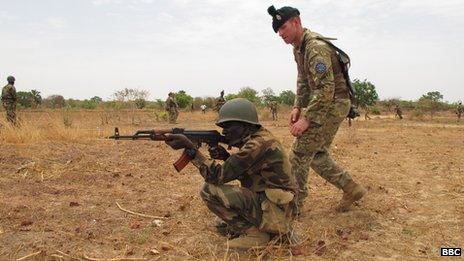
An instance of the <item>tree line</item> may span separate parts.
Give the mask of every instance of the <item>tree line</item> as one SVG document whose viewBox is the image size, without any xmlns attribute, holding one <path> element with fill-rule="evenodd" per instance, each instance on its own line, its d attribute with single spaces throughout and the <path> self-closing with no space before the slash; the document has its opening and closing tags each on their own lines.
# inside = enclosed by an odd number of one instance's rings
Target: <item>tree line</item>
<svg viewBox="0 0 464 261">
<path fill-rule="evenodd" d="M 20 91 L 17 93 L 18 99 L 18 104 L 20 108 L 48 108 L 55 109 L 59 108 L 92 109 L 102 108 L 107 109 L 122 109 L 126 108 L 137 109 L 164 109 L 164 100 L 158 99 L 152 101 L 148 100 L 149 92 L 145 90 L 126 88 L 113 93 L 109 101 L 104 101 L 101 97 L 95 96 L 88 99 L 81 100 L 75 99 L 66 99 L 61 95 L 51 95 L 43 99 L 40 92 L 36 90 L 32 90 L 28 92 Z M 412 110 L 418 113 L 429 113 L 432 117 L 436 112 L 454 109 L 458 103 L 449 103 L 443 100 L 443 95 L 437 91 L 433 91 L 425 93 L 418 100 L 414 101 L 402 100 L 398 98 L 392 98 L 383 100 L 379 100 L 377 91 L 375 85 L 366 79 L 364 80 L 354 79 L 353 86 L 357 94 L 357 103 L 358 107 L 365 111 L 375 114 L 381 114 L 381 108 L 391 112 L 396 105 L 406 110 Z M 248 86 L 242 88 L 236 93 L 230 93 L 226 94 L 225 99 L 227 100 L 239 97 L 248 99 L 259 107 L 266 107 L 271 101 L 275 101 L 284 106 L 292 106 L 295 98 L 295 93 L 291 90 L 285 90 L 277 95 L 271 88 L 266 88 L 260 91 Z M 194 97 L 183 90 L 180 90 L 175 93 L 176 100 L 180 108 L 185 109 L 193 109 L 198 110 L 203 103 L 209 108 L 213 108 L 217 97 Z"/>
</svg>

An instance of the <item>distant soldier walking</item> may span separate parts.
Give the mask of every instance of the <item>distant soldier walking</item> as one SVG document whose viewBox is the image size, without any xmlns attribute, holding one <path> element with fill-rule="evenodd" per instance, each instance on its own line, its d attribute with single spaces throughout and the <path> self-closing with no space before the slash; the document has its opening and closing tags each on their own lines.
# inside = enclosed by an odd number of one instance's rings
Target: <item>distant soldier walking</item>
<svg viewBox="0 0 464 261">
<path fill-rule="evenodd" d="M 276 101 L 271 101 L 268 106 L 269 106 L 269 108 L 272 114 L 272 118 L 274 122 L 275 121 L 277 120 L 277 113 L 278 105 Z"/>
<path fill-rule="evenodd" d="M 219 96 L 216 100 L 216 102 L 214 110 L 218 112 L 225 103 L 226 102 L 224 98 L 224 90 L 222 90 L 220 94 L 220 98 Z"/>
<path fill-rule="evenodd" d="M 396 105 L 395 108 L 395 118 L 397 118 L 397 116 L 400 120 L 403 119 L 401 107 L 400 109 L 399 105 Z"/>
<path fill-rule="evenodd" d="M 464 107 L 461 102 L 459 102 L 456 109 L 456 113 L 458 118 L 458 122 L 460 121 L 461 117 L 464 112 Z"/>
<path fill-rule="evenodd" d="M 12 76 L 8 76 L 7 79 L 8 83 L 7 85 L 3 87 L 2 92 L 2 98 L 1 96 L 3 106 L 6 112 L 6 117 L 9 122 L 14 125 L 18 124 L 17 123 L 16 118 L 16 105 L 17 99 L 16 90 L 14 86 L 15 78 Z"/>
<path fill-rule="evenodd" d="M 169 116 L 169 123 L 176 123 L 177 118 L 179 113 L 178 110 L 178 105 L 175 99 L 175 96 L 173 92 L 168 93 L 168 97 L 165 103 L 165 110 L 168 112 Z"/>
</svg>

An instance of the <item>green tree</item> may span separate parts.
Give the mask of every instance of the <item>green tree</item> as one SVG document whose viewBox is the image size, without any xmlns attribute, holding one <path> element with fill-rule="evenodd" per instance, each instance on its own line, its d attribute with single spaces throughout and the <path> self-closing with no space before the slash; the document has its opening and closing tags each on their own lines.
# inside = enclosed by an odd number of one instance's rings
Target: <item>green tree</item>
<svg viewBox="0 0 464 261">
<path fill-rule="evenodd" d="M 373 84 L 365 79 L 362 83 L 359 79 L 355 79 L 352 84 L 356 92 L 356 96 L 357 104 L 360 107 L 365 111 L 364 115 L 365 119 L 370 119 L 369 114 L 368 116 L 369 111 L 369 107 L 375 105 L 375 104 L 378 99 L 378 95 L 375 88 L 374 84 Z"/>
<path fill-rule="evenodd" d="M 245 98 L 252 102 L 256 105 L 261 105 L 261 100 L 258 95 L 258 92 L 252 88 L 247 86 L 240 89 L 241 90 L 237 93 L 237 97 L 241 98 Z"/>
<path fill-rule="evenodd" d="M 185 108 L 191 104 L 192 104 L 193 100 L 193 97 L 187 94 L 184 90 L 181 90 L 175 94 L 175 98 L 180 108 Z"/>
<path fill-rule="evenodd" d="M 28 108 L 32 107 L 34 100 L 32 95 L 30 92 L 18 91 L 17 94 L 17 102 L 21 107 Z"/>
<path fill-rule="evenodd" d="M 294 102 L 296 96 L 294 92 L 290 90 L 285 90 L 280 93 L 279 98 L 280 103 L 285 104 L 291 106 L 295 103 Z"/>
<path fill-rule="evenodd" d="M 30 93 L 31 93 L 33 101 L 32 107 L 35 108 L 39 106 L 42 102 L 42 98 L 39 91 L 33 89 Z"/>
<path fill-rule="evenodd" d="M 238 95 L 236 94 L 230 93 L 228 94 L 224 97 L 226 101 L 231 100 L 235 98 L 238 98 Z M 215 101 L 212 103 L 215 104 Z"/>
<path fill-rule="evenodd" d="M 375 85 L 366 79 L 363 81 L 358 80 L 360 79 L 355 79 L 353 82 L 353 87 L 355 88 L 356 92 L 356 96 L 358 104 L 361 108 L 366 109 L 370 106 L 374 106 L 378 99 L 378 94 L 376 90 Z"/>
<path fill-rule="evenodd" d="M 267 88 L 266 88 L 261 91 L 263 95 L 261 96 L 262 100 L 262 101 L 266 106 L 272 101 L 278 101 L 278 97 L 275 94 L 273 90 L 269 87 Z"/>
<path fill-rule="evenodd" d="M 102 98 L 98 97 L 99 96 L 95 96 L 91 98 L 90 101 L 91 102 L 98 104 L 102 102 L 103 102 Z"/>
<path fill-rule="evenodd" d="M 418 102 L 418 109 L 421 110 L 425 111 L 429 111 L 432 119 L 436 111 L 440 108 L 442 99 L 443 99 L 443 95 L 438 91 L 434 91 L 432 92 L 428 92 L 421 97 Z"/>
</svg>

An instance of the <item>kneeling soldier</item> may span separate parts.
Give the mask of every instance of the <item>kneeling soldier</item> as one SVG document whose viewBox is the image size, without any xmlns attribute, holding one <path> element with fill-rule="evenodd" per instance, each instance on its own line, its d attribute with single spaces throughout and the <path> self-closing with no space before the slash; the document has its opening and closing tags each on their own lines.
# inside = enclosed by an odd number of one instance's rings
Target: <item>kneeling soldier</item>
<svg viewBox="0 0 464 261">
<path fill-rule="evenodd" d="M 242 235 L 229 241 L 229 247 L 240 249 L 265 246 L 274 237 L 279 236 L 291 243 L 296 243 L 297 240 L 292 228 L 292 222 L 296 213 L 296 197 L 297 189 L 295 177 L 291 174 L 291 167 L 288 157 L 281 144 L 269 131 L 262 127 L 258 120 L 257 110 L 251 102 L 242 98 L 238 98 L 226 102 L 219 111 L 219 118 L 216 124 L 221 127 L 228 144 L 239 148 L 238 152 L 231 155 L 221 146 L 210 150 L 210 155 L 213 159 L 206 158 L 194 145 L 188 138 L 180 134 L 170 134 L 165 142 L 174 149 L 186 149 L 188 155 L 192 158 L 192 162 L 199 170 L 206 182 L 200 193 L 202 198 L 210 210 L 221 219 L 237 234 Z M 234 180 L 240 180 L 241 186 L 226 183 Z M 224 160 L 223 165 L 219 164 L 216 160 Z"/>
</svg>

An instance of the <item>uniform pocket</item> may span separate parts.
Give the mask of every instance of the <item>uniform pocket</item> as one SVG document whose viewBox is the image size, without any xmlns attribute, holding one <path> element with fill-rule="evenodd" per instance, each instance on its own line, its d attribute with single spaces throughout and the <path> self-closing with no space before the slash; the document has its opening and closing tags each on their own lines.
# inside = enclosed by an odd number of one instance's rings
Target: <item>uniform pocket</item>
<svg viewBox="0 0 464 261">
<path fill-rule="evenodd" d="M 282 205 L 279 206 L 272 202 L 266 198 L 261 204 L 262 211 L 263 211 L 261 224 L 260 225 L 260 230 L 265 231 L 270 233 L 283 234 L 288 233 L 290 226 L 290 220 L 287 215 L 288 209 L 288 204 Z"/>
</svg>

